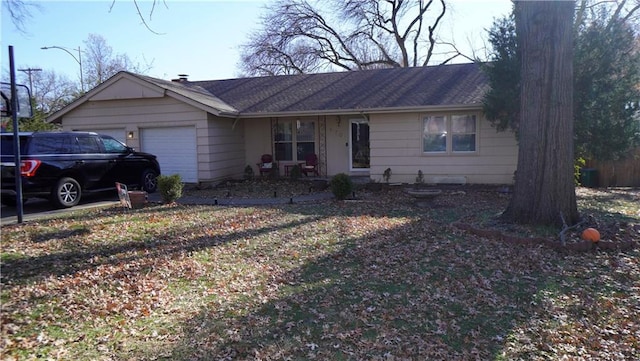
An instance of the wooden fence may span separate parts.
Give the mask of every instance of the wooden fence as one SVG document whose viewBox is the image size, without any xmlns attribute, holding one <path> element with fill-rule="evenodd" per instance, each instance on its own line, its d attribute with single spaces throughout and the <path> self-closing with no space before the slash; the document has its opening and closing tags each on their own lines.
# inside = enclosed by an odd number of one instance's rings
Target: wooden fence
<svg viewBox="0 0 640 361">
<path fill-rule="evenodd" d="M 632 150 L 629 155 L 623 159 L 615 161 L 601 161 L 587 160 L 585 168 L 595 169 L 597 172 L 597 187 L 640 187 L 640 148 L 636 148 L 633 152 Z"/>
</svg>

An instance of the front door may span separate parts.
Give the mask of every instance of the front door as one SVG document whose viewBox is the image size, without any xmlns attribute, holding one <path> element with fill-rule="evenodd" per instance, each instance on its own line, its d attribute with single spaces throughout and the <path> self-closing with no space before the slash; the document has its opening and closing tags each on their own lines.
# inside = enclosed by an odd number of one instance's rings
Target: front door
<svg viewBox="0 0 640 361">
<path fill-rule="evenodd" d="M 369 171 L 370 165 L 370 152 L 369 129 L 369 124 L 367 120 L 363 119 L 352 119 L 350 122 L 350 171 Z"/>
</svg>

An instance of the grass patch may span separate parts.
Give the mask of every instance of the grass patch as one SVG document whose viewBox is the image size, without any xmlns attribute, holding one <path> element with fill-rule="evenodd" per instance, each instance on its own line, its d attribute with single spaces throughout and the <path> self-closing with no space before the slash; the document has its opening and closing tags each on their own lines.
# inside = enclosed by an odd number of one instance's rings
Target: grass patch
<svg viewBox="0 0 640 361">
<path fill-rule="evenodd" d="M 436 207 L 424 208 L 398 190 L 385 190 L 380 194 L 359 192 L 359 201 L 235 208 L 229 207 L 165 205 L 127 211 L 117 208 L 75 213 L 73 218 L 66 217 L 2 227 L 2 351 L 1 359 L 128 359 L 145 360 L 270 359 L 435 359 L 464 360 L 476 358 L 488 360 L 582 358 L 640 358 L 640 325 L 636 320 L 640 278 L 639 251 L 571 253 L 533 246 L 511 246 L 488 239 L 480 239 L 449 224 L 460 219 L 486 221 L 505 208 L 506 199 L 496 193 L 468 191 L 441 195 Z M 633 203 L 635 193 L 611 192 L 592 202 L 579 193 L 581 206 L 598 207 L 593 217 L 610 217 L 640 224 L 638 203 Z M 537 235 L 547 230 L 530 230 Z"/>
</svg>

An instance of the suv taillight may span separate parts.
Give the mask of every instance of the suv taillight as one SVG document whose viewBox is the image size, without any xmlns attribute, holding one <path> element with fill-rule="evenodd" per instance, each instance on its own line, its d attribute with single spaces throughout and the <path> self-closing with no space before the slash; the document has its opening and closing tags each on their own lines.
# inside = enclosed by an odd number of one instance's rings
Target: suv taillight
<svg viewBox="0 0 640 361">
<path fill-rule="evenodd" d="M 41 160 L 22 160 L 21 163 L 20 172 L 22 176 L 29 177 L 35 176 L 35 173 L 41 164 Z"/>
</svg>

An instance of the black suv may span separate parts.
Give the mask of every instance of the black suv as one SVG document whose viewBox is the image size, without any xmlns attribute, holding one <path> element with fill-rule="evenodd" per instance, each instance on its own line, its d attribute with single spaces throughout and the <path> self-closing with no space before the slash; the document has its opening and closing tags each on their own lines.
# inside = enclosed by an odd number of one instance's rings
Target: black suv
<svg viewBox="0 0 640 361">
<path fill-rule="evenodd" d="M 63 208 L 77 205 L 83 192 L 102 191 L 115 188 L 115 183 L 119 182 L 131 187 L 138 187 L 150 193 L 157 189 L 157 177 L 161 171 L 156 156 L 146 153 L 137 152 L 112 137 L 91 132 L 25 132 L 19 134 L 21 161 L 20 170 L 22 177 L 23 198 L 34 197 L 48 198 L 55 206 Z M 15 206 L 16 200 L 14 146 L 13 133 L 1 133 L 1 156 L 2 204 Z"/>
</svg>

